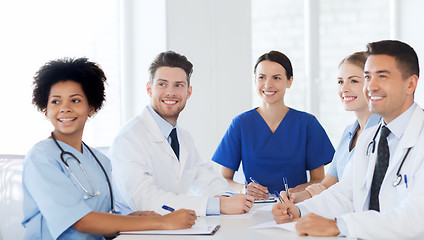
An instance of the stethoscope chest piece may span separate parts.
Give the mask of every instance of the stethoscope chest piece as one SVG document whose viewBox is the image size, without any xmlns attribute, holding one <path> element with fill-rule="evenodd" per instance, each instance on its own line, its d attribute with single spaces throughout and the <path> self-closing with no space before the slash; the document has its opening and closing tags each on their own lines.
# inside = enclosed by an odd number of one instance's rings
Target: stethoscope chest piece
<svg viewBox="0 0 424 240">
<path fill-rule="evenodd" d="M 401 174 L 397 174 L 394 179 L 393 183 L 393 187 L 395 187 L 399 185 L 402 180 L 402 178 Z"/>
</svg>

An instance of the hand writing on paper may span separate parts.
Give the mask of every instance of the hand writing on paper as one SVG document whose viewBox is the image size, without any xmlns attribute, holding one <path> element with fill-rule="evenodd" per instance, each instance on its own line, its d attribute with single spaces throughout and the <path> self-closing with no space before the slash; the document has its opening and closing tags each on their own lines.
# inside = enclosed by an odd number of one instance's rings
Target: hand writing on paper
<svg viewBox="0 0 424 240">
<path fill-rule="evenodd" d="M 163 220 L 163 222 L 162 220 L 163 225 L 161 229 L 170 229 L 168 230 L 180 229 L 189 228 L 194 225 L 197 218 L 195 211 L 192 210 L 180 209 L 170 213 L 163 216 L 162 215 Z"/>
<path fill-rule="evenodd" d="M 226 214 L 242 214 L 248 212 L 249 212 L 253 205 L 254 201 L 254 197 L 248 195 L 242 194 L 238 194 L 230 197 L 220 197 L 220 209 L 221 213 Z"/>
<path fill-rule="evenodd" d="M 268 198 L 269 197 L 269 193 L 268 188 L 261 185 L 252 181 L 248 185 L 248 195 L 253 196 L 255 199 L 256 200 L 264 198 Z"/>
<path fill-rule="evenodd" d="M 312 213 L 310 213 L 305 216 L 299 219 L 298 220 L 296 226 L 297 233 L 301 236 L 308 236 L 306 235 L 313 236 L 323 237 L 330 236 L 336 236 L 340 233 L 338 228 L 336 224 L 336 220 L 328 219 Z"/>
<path fill-rule="evenodd" d="M 281 199 L 282 197 L 283 203 L 281 203 L 275 204 L 272 210 L 272 214 L 274 215 L 274 219 L 277 224 L 283 223 L 290 222 L 299 218 L 300 216 L 300 211 L 297 206 L 295 206 L 293 202 L 287 198 L 287 194 L 285 191 L 281 191 L 280 194 Z"/>
</svg>

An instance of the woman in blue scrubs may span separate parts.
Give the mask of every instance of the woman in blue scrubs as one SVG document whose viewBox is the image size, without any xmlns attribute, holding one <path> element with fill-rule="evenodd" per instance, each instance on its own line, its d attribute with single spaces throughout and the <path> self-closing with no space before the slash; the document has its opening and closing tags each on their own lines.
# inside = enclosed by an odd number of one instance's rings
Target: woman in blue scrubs
<svg viewBox="0 0 424 240">
<path fill-rule="evenodd" d="M 104 235 L 114 234 L 121 231 L 190 228 L 197 217 L 193 210 L 178 210 L 165 216 L 161 216 L 153 212 L 135 212 L 127 216 L 111 213 L 114 207 L 111 184 L 111 163 L 107 157 L 95 149 L 91 149 L 82 141 L 83 129 L 88 118 L 93 116 L 102 106 L 104 101 L 104 85 L 106 78 L 102 70 L 94 63 L 89 61 L 85 58 L 77 59 L 62 59 L 49 62 L 38 71 L 34 78 L 33 102 L 37 107 L 51 122 L 54 129 L 49 138 L 41 141 L 34 146 L 25 157 L 23 175 L 24 203 L 23 202 L 24 219 L 22 223 L 26 229 L 25 239 L 104 239 Z"/>
<path fill-rule="evenodd" d="M 295 203 L 303 201 L 321 193 L 321 192 L 338 182 L 342 178 L 344 170 L 346 166 L 353 156 L 357 140 L 363 130 L 376 125 L 380 122 L 381 116 L 370 113 L 363 90 L 364 80 L 364 68 L 366 60 L 365 52 L 357 52 L 348 56 L 341 61 L 338 68 L 338 75 L 337 82 L 339 86 L 338 94 L 345 110 L 354 112 L 357 119 L 354 123 L 347 126 L 344 131 L 327 174 L 322 182 L 310 185 L 303 191 L 291 194 L 291 198 Z"/>
<path fill-rule="evenodd" d="M 312 115 L 286 106 L 284 100 L 286 89 L 290 88 L 293 82 L 293 72 L 291 63 L 287 56 L 277 51 L 272 51 L 259 57 L 254 68 L 256 91 L 262 99 L 262 105 L 249 111 L 245 112 L 234 118 L 212 158 L 216 162 L 222 166 L 222 174 L 234 189 L 243 189 L 243 185 L 233 181 L 233 176 L 242 161 L 243 169 L 248 186 L 248 194 L 253 196 L 257 199 L 268 197 L 268 193 L 283 190 L 283 177 L 286 177 L 292 192 L 300 191 L 310 184 L 320 182 L 324 177 L 324 165 L 330 162 L 334 153 L 334 149 L 326 133 L 316 118 Z M 310 180 L 308 183 L 306 170 L 310 170 Z M 250 181 L 251 177 L 256 183 Z"/>
</svg>

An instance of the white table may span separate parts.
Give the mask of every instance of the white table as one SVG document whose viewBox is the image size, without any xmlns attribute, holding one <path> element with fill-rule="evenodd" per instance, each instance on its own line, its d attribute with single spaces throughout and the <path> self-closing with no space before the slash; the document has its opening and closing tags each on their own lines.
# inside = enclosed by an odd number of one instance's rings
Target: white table
<svg viewBox="0 0 424 240">
<path fill-rule="evenodd" d="M 220 224 L 221 228 L 212 236 L 192 235 L 193 236 L 185 235 L 121 235 L 116 238 L 117 240 L 140 239 L 156 240 L 173 239 L 197 239 L 202 240 L 209 239 L 220 240 L 218 239 L 226 240 L 230 239 L 241 240 L 256 240 L 279 239 L 305 239 L 305 237 L 299 237 L 296 233 L 287 231 L 282 229 L 248 229 L 251 227 L 265 222 L 272 221 L 273 217 L 271 211 L 261 211 L 256 209 L 266 205 L 262 204 L 255 204 L 253 208 L 251 209 L 257 211 L 252 217 L 247 219 L 239 218 L 234 218 L 218 216 L 206 217 L 198 217 L 197 223 L 212 225 L 215 224 Z M 318 239 L 322 240 L 333 239 L 339 239 L 336 237 L 326 238 L 318 237 L 320 238 L 307 237 L 307 239 Z"/>
</svg>

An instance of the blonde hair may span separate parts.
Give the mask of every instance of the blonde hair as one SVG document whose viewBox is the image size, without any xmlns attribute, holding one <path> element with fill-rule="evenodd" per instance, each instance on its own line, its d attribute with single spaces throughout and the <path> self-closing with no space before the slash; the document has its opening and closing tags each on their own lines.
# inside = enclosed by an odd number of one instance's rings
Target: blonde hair
<svg viewBox="0 0 424 240">
<path fill-rule="evenodd" d="M 367 59 L 365 51 L 359 51 L 361 52 L 356 52 L 346 57 L 340 62 L 338 67 L 340 68 L 342 64 L 347 63 L 349 63 L 357 66 L 361 68 L 362 69 L 364 69 L 365 63 Z"/>
</svg>

